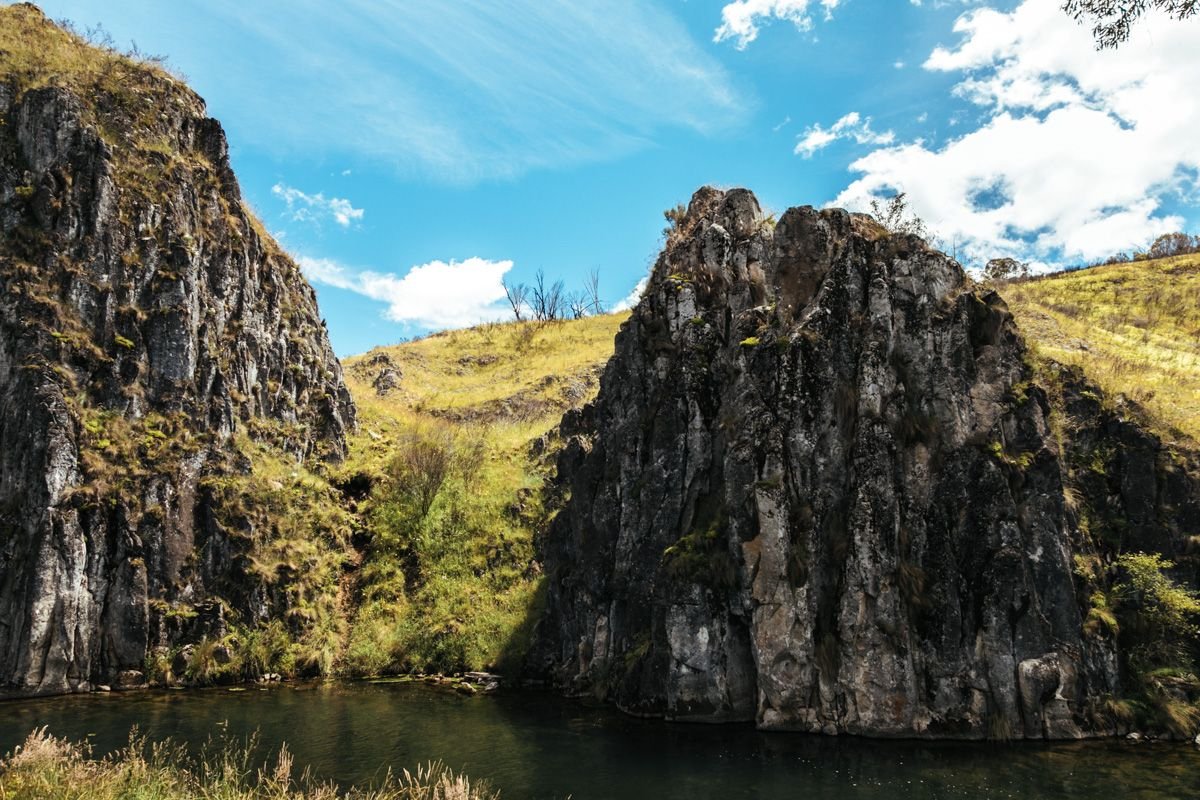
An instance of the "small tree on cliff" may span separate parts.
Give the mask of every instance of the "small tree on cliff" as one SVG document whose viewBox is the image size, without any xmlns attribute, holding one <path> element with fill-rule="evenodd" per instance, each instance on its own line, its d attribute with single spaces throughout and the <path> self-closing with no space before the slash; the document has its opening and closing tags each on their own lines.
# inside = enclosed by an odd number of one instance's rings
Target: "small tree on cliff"
<svg viewBox="0 0 1200 800">
<path fill-rule="evenodd" d="M 892 234 L 902 234 L 913 235 L 923 238 L 928 238 L 928 230 L 923 220 L 910 209 L 904 192 L 900 192 L 890 198 L 883 200 L 877 198 L 870 200 L 871 212 L 878 222 Z"/>
<path fill-rule="evenodd" d="M 1078 21 L 1092 23 L 1092 31 L 1099 49 L 1114 48 L 1128 40 L 1133 25 L 1149 9 L 1164 12 L 1175 19 L 1182 20 L 1193 15 L 1199 10 L 1200 0 L 1066 0 L 1063 6 L 1064 11 Z"/>
</svg>

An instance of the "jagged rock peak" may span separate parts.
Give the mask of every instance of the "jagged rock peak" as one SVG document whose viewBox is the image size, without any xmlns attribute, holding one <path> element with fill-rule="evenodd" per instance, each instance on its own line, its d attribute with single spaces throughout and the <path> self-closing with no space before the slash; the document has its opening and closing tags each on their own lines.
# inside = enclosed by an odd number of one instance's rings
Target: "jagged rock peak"
<svg viewBox="0 0 1200 800">
<path fill-rule="evenodd" d="M 1063 501 L 1058 445 L 1048 429 L 1046 397 L 1030 381 L 1022 344 L 1000 297 L 974 288 L 957 263 L 914 237 L 892 235 L 869 218 L 835 209 L 791 208 L 772 224 L 750 191 L 702 188 L 671 230 L 643 297 L 619 335 L 598 396 L 560 457 L 558 477 L 568 501 L 541 544 L 550 587 L 533 662 L 573 690 L 599 693 L 631 711 L 680 719 L 754 720 L 761 728 L 892 736 L 1059 738 L 1081 735 L 1088 698 L 1114 689 L 1113 644 L 1080 637 L 1081 612 L 1072 577 L 1072 526 Z"/>
<path fill-rule="evenodd" d="M 172 644 L 181 634 L 177 618 L 160 613 L 177 602 L 200 603 L 221 583 L 223 599 L 241 608 L 247 620 L 278 612 L 260 599 L 248 606 L 257 583 L 235 579 L 245 565 L 217 525 L 204 479 L 246 468 L 235 446 L 240 437 L 266 442 L 292 458 L 340 458 L 355 412 L 308 283 L 246 208 L 231 169 L 225 135 L 197 95 L 159 68 L 86 43 L 49 22 L 31 5 L 0 8 L 0 456 L 0 685 L 20 694 L 79 690 L 141 668 L 151 647 Z"/>
</svg>

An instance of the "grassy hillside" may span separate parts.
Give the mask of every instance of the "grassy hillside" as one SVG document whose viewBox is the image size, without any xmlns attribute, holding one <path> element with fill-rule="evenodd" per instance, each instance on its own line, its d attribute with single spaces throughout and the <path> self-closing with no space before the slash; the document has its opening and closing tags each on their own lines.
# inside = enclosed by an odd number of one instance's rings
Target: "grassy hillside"
<svg viewBox="0 0 1200 800">
<path fill-rule="evenodd" d="M 335 478 L 353 497 L 356 488 L 363 494 L 359 510 L 365 527 L 364 558 L 354 580 L 357 605 L 343 662 L 349 674 L 375 674 L 408 670 L 437 671 L 504 666 L 522 655 L 528 635 L 525 625 L 538 604 L 539 571 L 534 561 L 533 536 L 554 510 L 541 491 L 557 444 L 543 438 L 567 409 L 585 404 L 596 394 L 600 372 L 613 350 L 613 337 L 626 315 L 617 313 L 568 322 L 493 324 L 435 335 L 403 345 L 379 348 L 346 361 L 347 380 L 359 408 L 360 429 L 351 443 L 351 457 Z"/>
<path fill-rule="evenodd" d="M 1188 255 L 1164 259 L 1105 266 L 1010 283 L 1000 289 L 1035 355 L 1083 368 L 1087 376 L 1111 396 L 1122 394 L 1145 407 L 1150 416 L 1150 424 L 1167 440 L 1187 439 L 1200 443 L 1200 255 Z"/>
</svg>

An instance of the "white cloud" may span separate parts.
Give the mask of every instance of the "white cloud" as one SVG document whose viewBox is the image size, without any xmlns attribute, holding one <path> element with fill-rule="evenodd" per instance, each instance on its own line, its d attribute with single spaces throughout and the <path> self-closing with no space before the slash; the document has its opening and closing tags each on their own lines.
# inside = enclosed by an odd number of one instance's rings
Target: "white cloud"
<svg viewBox="0 0 1200 800">
<path fill-rule="evenodd" d="M 364 210 L 354 207 L 348 199 L 333 197 L 327 198 L 320 192 L 312 195 L 278 182 L 271 188 L 272 194 L 284 201 L 293 220 L 303 222 L 319 222 L 330 217 L 341 227 L 349 227 L 353 222 L 360 221 L 364 215 Z"/>
<path fill-rule="evenodd" d="M 617 312 L 633 308 L 640 300 L 648 284 L 649 276 L 645 276 L 638 282 L 628 295 L 616 303 L 611 310 Z"/>
<path fill-rule="evenodd" d="M 447 262 L 438 260 L 412 267 L 401 277 L 395 274 L 353 270 L 331 260 L 301 257 L 297 261 L 307 277 L 314 282 L 350 291 L 387 304 L 384 316 L 393 321 L 429 329 L 457 328 L 501 318 L 510 313 L 504 299 L 503 276 L 514 266 L 511 260 L 494 261 L 477 257 Z"/>
<path fill-rule="evenodd" d="M 895 137 L 892 131 L 877 132 L 871 129 L 871 118 L 862 118 L 858 112 L 850 112 L 838 120 L 828 129 L 824 129 L 818 124 L 811 125 L 798 139 L 794 152 L 808 159 L 817 151 L 842 138 L 852 138 L 859 144 L 885 145 L 893 142 Z"/>
<path fill-rule="evenodd" d="M 757 38 L 761 26 L 774 19 L 788 21 L 801 31 L 806 32 L 812 29 L 813 21 L 809 6 L 818 4 L 818 0 L 736 0 L 725 5 L 721 11 L 722 23 L 715 31 L 713 41 L 718 43 L 733 38 L 735 47 L 741 51 Z M 825 9 L 825 19 L 830 18 L 833 9 L 839 5 L 840 0 L 819 0 L 819 4 Z"/>
<path fill-rule="evenodd" d="M 1200 19 L 1179 22 L 1148 18 L 1135 30 L 1132 40 L 1117 51 L 1096 52 L 1089 30 L 1073 22 L 1054 0 L 1026 0 L 1009 14 L 985 8 L 960 16 L 953 29 L 962 37 L 957 46 L 935 48 L 924 65 L 927 70 L 962 73 L 954 93 L 976 105 L 984 120 L 976 129 L 935 147 L 919 141 L 878 149 L 850 164 L 861 176 L 836 198 L 835 204 L 864 209 L 871 197 L 903 189 L 915 210 L 941 237 L 965 242 L 966 256 L 977 261 L 1003 254 L 1050 261 L 1092 259 L 1148 243 L 1155 235 L 1182 227 L 1182 219 L 1164 212 L 1164 202 L 1195 184 L 1200 154 L 1193 142 L 1200 122 L 1200 51 L 1195 47 Z"/>
</svg>

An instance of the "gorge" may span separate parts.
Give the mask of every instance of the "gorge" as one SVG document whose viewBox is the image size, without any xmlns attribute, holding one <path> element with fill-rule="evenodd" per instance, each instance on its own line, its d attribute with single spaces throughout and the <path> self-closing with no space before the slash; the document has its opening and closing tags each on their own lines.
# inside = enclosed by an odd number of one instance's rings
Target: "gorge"
<svg viewBox="0 0 1200 800">
<path fill-rule="evenodd" d="M 265 681 L 494 670 L 647 718 L 752 724 L 765 731 L 935 739 L 1052 740 L 1144 734 L 1190 740 L 1200 722 L 1195 588 L 1200 585 L 1200 454 L 1190 433 L 1163 424 L 1119 388 L 1041 354 L 1035 317 L 1004 302 L 1011 287 L 979 282 L 927 242 L 861 214 L 802 206 L 768 215 L 749 190 L 701 187 L 673 220 L 641 298 L 626 316 L 596 314 L 569 321 L 492 323 L 377 349 L 339 364 L 307 279 L 243 201 L 222 130 L 194 91 L 158 66 L 91 44 L 21 3 L 0 10 L 0 696 L 11 697 Z M 1128 267 L 1131 283 L 1194 279 L 1200 260 L 1187 256 Z"/>
</svg>

